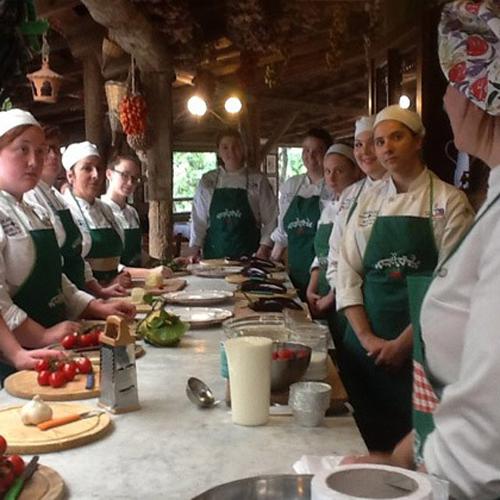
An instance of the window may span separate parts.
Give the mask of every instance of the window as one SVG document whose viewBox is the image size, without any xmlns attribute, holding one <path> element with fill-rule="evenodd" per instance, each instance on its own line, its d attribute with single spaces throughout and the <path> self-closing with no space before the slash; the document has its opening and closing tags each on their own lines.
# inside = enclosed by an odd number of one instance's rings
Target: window
<svg viewBox="0 0 500 500">
<path fill-rule="evenodd" d="M 216 154 L 207 152 L 174 152 L 173 157 L 174 170 L 173 189 L 173 200 L 174 204 L 173 209 L 174 214 L 179 213 L 190 213 L 192 208 L 192 200 L 199 182 L 203 174 L 216 168 Z"/>
<path fill-rule="evenodd" d="M 302 161 L 302 148 L 298 147 L 281 147 L 278 149 L 278 153 L 280 168 L 280 184 L 282 183 L 290 177 L 295 175 L 305 173 L 306 171 Z"/>
</svg>

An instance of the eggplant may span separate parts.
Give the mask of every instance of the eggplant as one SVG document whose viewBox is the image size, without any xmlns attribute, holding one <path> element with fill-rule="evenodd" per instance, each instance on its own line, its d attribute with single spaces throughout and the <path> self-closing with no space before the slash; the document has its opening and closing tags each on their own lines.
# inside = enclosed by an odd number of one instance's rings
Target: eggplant
<svg viewBox="0 0 500 500">
<path fill-rule="evenodd" d="M 274 298 L 260 298 L 257 300 L 250 303 L 249 306 L 252 310 L 259 312 L 282 312 L 286 308 L 297 310 L 301 310 L 302 309 L 301 305 L 294 300 L 289 298 L 281 297 Z"/>
<path fill-rule="evenodd" d="M 263 270 L 257 267 L 247 266 L 245 267 L 244 267 L 241 273 L 244 276 L 254 278 L 260 278 L 264 279 L 267 278 L 267 273 Z"/>
<path fill-rule="evenodd" d="M 279 294 L 286 293 L 287 289 L 284 285 L 269 281 L 265 280 L 248 280 L 242 283 L 240 289 L 244 292 L 255 292 L 274 293 Z"/>
</svg>

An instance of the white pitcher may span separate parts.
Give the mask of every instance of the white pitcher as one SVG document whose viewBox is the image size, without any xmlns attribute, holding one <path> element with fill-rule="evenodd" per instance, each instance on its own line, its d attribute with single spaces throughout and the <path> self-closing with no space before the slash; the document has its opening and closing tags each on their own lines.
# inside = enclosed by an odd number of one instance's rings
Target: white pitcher
<svg viewBox="0 0 500 500">
<path fill-rule="evenodd" d="M 228 360 L 232 416 L 233 423 L 241 425 L 252 426 L 263 425 L 267 423 L 269 416 L 271 385 L 272 342 L 269 338 L 248 336 L 228 339 L 225 343 L 225 348 Z"/>
</svg>

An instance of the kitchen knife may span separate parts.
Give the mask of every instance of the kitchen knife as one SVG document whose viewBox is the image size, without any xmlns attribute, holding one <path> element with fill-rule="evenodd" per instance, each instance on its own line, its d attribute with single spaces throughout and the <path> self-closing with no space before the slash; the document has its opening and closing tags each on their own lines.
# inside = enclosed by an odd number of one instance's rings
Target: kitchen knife
<svg viewBox="0 0 500 500">
<path fill-rule="evenodd" d="M 39 456 L 35 455 L 30 461 L 23 471 L 13 483 L 9 489 L 4 496 L 4 500 L 16 500 L 20 494 L 24 485 L 31 477 L 37 468 Z"/>
<path fill-rule="evenodd" d="M 62 417 L 48 420 L 37 425 L 38 428 L 43 431 L 56 427 L 68 424 L 79 420 L 96 416 L 100 415 L 104 411 L 93 410 L 92 410 L 78 414 L 72 414 Z"/>
</svg>

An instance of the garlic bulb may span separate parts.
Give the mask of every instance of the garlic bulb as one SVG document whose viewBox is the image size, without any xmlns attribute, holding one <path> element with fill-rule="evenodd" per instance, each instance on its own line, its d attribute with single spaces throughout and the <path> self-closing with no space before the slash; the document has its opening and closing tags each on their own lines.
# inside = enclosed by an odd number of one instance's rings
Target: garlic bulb
<svg viewBox="0 0 500 500">
<path fill-rule="evenodd" d="M 39 395 L 35 395 L 32 400 L 22 407 L 21 412 L 21 419 L 24 425 L 36 425 L 40 423 L 52 419 L 52 410 L 50 406 L 41 399 Z"/>
</svg>

